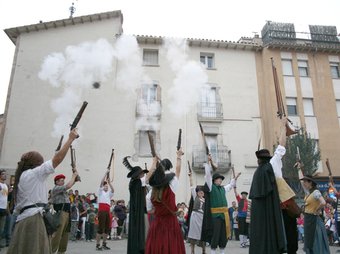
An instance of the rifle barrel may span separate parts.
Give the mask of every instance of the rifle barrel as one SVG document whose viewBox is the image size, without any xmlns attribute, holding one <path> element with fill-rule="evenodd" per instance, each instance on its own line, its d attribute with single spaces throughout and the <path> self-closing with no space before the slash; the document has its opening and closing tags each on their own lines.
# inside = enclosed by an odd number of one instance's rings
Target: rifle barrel
<svg viewBox="0 0 340 254">
<path fill-rule="evenodd" d="M 71 130 L 72 130 L 77 127 L 78 124 L 87 105 L 88 105 L 88 102 L 84 101 L 82 106 L 81 107 L 74 120 L 72 124 L 71 125 Z"/>
</svg>

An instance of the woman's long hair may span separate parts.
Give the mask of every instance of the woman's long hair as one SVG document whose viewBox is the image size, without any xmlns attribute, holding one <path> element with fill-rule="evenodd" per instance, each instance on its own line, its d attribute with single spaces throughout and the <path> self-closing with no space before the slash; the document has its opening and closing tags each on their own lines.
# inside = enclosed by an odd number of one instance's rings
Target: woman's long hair
<svg viewBox="0 0 340 254">
<path fill-rule="evenodd" d="M 12 205 L 16 205 L 16 198 L 18 190 L 18 187 L 21 175 L 23 172 L 29 169 L 32 169 L 36 167 L 41 165 L 44 161 L 44 160 L 41 154 L 35 151 L 31 151 L 22 155 L 20 160 L 18 163 L 17 168 L 15 174 L 15 179 L 13 189 L 13 200 Z"/>
<path fill-rule="evenodd" d="M 151 200 L 153 200 L 157 202 L 162 202 L 162 198 L 163 192 L 165 187 L 159 187 L 161 188 L 155 187 L 152 188 Z"/>
</svg>

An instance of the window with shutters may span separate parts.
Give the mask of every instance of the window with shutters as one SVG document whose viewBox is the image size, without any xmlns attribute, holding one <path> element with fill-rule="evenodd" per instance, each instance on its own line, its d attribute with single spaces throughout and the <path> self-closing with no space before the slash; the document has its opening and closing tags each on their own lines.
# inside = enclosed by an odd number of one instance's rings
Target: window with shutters
<svg viewBox="0 0 340 254">
<path fill-rule="evenodd" d="M 158 85 L 156 81 L 152 82 L 154 83 L 148 84 L 142 84 L 140 89 L 138 92 L 138 97 L 136 113 L 138 117 L 159 117 L 160 119 L 161 113 L 161 89 L 159 85 Z"/>
<path fill-rule="evenodd" d="M 152 66 L 158 66 L 158 50 L 156 49 L 143 49 L 143 65 Z"/>
<path fill-rule="evenodd" d="M 292 61 L 289 59 L 282 59 L 282 67 L 283 75 L 286 76 L 293 76 Z"/>
<path fill-rule="evenodd" d="M 340 78 L 339 67 L 339 63 L 330 63 L 331 73 L 331 75 L 333 79 L 337 79 Z"/>
<path fill-rule="evenodd" d="M 313 99 L 311 98 L 304 98 L 303 101 L 304 111 L 304 115 L 307 116 L 314 116 L 313 101 Z"/>
<path fill-rule="evenodd" d="M 336 105 L 338 118 L 340 118 L 340 100 L 336 100 Z"/>
<path fill-rule="evenodd" d="M 212 85 L 207 85 L 201 88 L 201 98 L 200 102 L 198 106 L 198 119 L 201 120 L 212 120 L 217 121 L 223 119 L 222 106 L 222 105 L 218 92 L 218 88 Z"/>
<path fill-rule="evenodd" d="M 308 67 L 308 62 L 303 60 L 298 60 L 298 66 L 299 76 L 302 77 L 307 77 L 309 76 Z"/>
<path fill-rule="evenodd" d="M 200 53 L 200 61 L 207 69 L 211 69 L 215 68 L 214 61 L 214 54 L 212 53 Z"/>
<path fill-rule="evenodd" d="M 297 114 L 297 102 L 296 98 L 286 98 L 287 108 L 287 112 L 288 116 L 296 116 Z"/>
</svg>

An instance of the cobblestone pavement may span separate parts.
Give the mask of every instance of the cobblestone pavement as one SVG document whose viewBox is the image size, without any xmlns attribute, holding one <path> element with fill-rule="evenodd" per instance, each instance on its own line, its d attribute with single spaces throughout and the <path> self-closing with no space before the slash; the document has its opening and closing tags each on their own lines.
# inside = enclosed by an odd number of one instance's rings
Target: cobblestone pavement
<svg viewBox="0 0 340 254">
<path fill-rule="evenodd" d="M 101 253 L 126 254 L 127 244 L 126 238 L 121 240 L 107 240 L 107 244 L 112 250 L 100 251 L 95 251 L 95 242 L 91 242 L 79 241 L 74 242 L 70 241 L 68 245 L 68 249 L 67 254 L 82 254 L 97 253 Z M 228 254 L 248 254 L 248 248 L 240 248 L 239 242 L 233 240 L 228 242 L 225 253 Z M 331 254 L 340 253 L 340 247 L 330 246 Z M 187 243 L 185 243 L 186 253 L 190 254 L 190 245 Z M 299 243 L 299 249 L 297 254 L 302 254 L 304 253 L 302 249 L 303 245 Z M 201 248 L 195 248 L 195 254 L 202 254 Z M 6 253 L 6 248 L 0 251 L 0 253 Z M 210 253 L 210 249 L 211 248 L 207 247 L 207 253 L 211 254 Z"/>
</svg>

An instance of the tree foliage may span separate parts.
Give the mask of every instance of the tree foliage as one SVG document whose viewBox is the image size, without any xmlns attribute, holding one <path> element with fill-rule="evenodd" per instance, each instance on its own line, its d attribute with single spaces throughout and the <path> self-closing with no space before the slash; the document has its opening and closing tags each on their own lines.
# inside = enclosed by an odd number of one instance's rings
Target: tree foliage
<svg viewBox="0 0 340 254">
<path fill-rule="evenodd" d="M 300 157 L 300 161 L 303 166 L 303 175 L 313 175 L 318 168 L 318 164 L 320 160 L 320 151 L 316 140 L 311 138 L 311 135 L 303 128 L 301 128 L 298 133 L 294 135 L 287 138 L 286 149 L 286 153 L 283 159 L 283 167 L 282 171 L 285 178 L 289 180 L 298 178 L 298 172 L 294 165 L 298 160 L 297 155 L 299 150 Z"/>
</svg>

